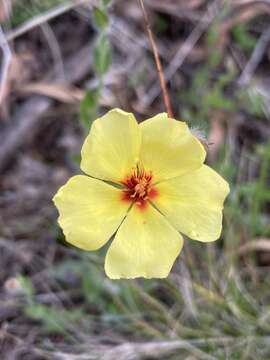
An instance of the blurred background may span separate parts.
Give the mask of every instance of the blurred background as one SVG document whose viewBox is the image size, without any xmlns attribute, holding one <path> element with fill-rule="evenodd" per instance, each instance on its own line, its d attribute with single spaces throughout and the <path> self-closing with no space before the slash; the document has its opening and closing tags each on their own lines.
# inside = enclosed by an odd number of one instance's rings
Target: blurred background
<svg viewBox="0 0 270 360">
<path fill-rule="evenodd" d="M 223 234 L 220 240 L 208 245 L 186 240 L 184 249 L 168 279 L 154 280 L 111 281 L 104 276 L 104 250 L 93 253 L 83 252 L 66 244 L 63 235 L 56 222 L 57 212 L 51 200 L 56 191 L 71 175 L 79 173 L 81 145 L 94 119 L 115 106 L 133 112 L 140 121 L 164 110 L 157 74 L 138 1 L 111 0 L 0 0 L 1 83 L 0 97 L 0 360 L 36 360 L 40 359 L 79 360 L 97 359 L 114 360 L 164 359 L 168 360 L 225 359 L 270 359 L 270 190 L 269 186 L 270 176 L 270 0 L 264 0 L 144 0 L 160 54 L 176 118 L 187 121 L 194 131 L 208 141 L 208 163 L 230 182 L 231 192 L 225 206 Z"/>
</svg>

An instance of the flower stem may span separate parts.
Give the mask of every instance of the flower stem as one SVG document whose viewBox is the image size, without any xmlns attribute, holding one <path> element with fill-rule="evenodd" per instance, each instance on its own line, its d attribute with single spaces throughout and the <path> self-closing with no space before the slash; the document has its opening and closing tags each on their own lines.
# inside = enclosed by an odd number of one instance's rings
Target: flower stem
<svg viewBox="0 0 270 360">
<path fill-rule="evenodd" d="M 150 42 L 154 56 L 160 83 L 162 91 L 164 103 L 169 117 L 174 118 L 170 99 L 168 92 L 167 85 L 164 76 L 163 70 L 158 51 L 157 47 L 151 28 L 147 12 L 144 5 L 144 1 L 143 0 L 139 0 L 139 3 L 141 7 L 145 23 L 146 28 Z"/>
</svg>

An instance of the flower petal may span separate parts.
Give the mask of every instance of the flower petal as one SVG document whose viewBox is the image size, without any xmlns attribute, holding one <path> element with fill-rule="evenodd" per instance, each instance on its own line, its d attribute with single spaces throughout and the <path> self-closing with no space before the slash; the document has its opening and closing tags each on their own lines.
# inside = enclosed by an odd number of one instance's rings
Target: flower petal
<svg viewBox="0 0 270 360">
<path fill-rule="evenodd" d="M 63 231 L 68 242 L 84 250 L 96 250 L 105 244 L 117 229 L 127 212 L 129 205 L 121 201 L 122 192 L 119 190 L 101 181 L 85 176 L 79 175 L 73 177 L 63 186 L 58 191 L 53 200 L 60 214 L 58 221 Z"/>
<path fill-rule="evenodd" d="M 220 237 L 222 226 L 222 215 L 223 203 L 229 192 L 229 185 L 223 178 L 208 166 L 204 165 L 199 169 L 186 175 L 165 181 L 157 185 L 159 196 L 153 201 L 157 207 L 178 230 L 192 239 L 198 240 L 204 242 L 214 241 Z"/>
<path fill-rule="evenodd" d="M 167 221 L 156 209 L 149 205 L 144 211 L 135 206 L 133 206 L 123 223 L 120 227 L 107 253 L 105 263 L 105 272 L 111 279 L 145 277 L 146 278 L 163 278 L 167 277 L 176 258 L 182 249 L 183 243 L 183 238 Z"/>
<path fill-rule="evenodd" d="M 203 163 L 205 159 L 206 153 L 202 145 L 195 136 L 192 135 L 186 123 L 178 121 L 168 118 L 167 113 L 163 113 L 141 123 L 140 126 L 142 130 L 142 136 L 141 159 L 144 166 L 147 171 L 152 171 L 154 175 L 154 180 L 158 181 L 179 176 L 199 168 Z"/>
<path fill-rule="evenodd" d="M 119 109 L 115 109 L 110 111 L 102 117 L 94 121 L 89 134 L 86 139 L 83 145 L 81 155 L 82 153 L 81 169 L 86 173 L 92 176 L 100 179 L 118 182 L 124 179 L 131 171 L 137 161 L 141 144 L 141 136 L 140 129 L 133 114 L 125 112 Z"/>
</svg>

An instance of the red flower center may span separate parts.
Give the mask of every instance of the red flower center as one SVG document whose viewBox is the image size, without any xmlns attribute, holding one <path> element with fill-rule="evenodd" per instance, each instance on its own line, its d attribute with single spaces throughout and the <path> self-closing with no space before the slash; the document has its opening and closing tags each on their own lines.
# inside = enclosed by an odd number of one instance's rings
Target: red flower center
<svg viewBox="0 0 270 360">
<path fill-rule="evenodd" d="M 139 208 L 143 209 L 147 207 L 148 201 L 152 199 L 158 195 L 157 189 L 153 185 L 153 176 L 151 172 L 147 173 L 144 169 L 140 169 L 138 165 L 134 170 L 131 175 L 126 178 L 122 183 L 125 187 L 123 190 L 123 200 L 132 202 L 136 204 Z"/>
</svg>

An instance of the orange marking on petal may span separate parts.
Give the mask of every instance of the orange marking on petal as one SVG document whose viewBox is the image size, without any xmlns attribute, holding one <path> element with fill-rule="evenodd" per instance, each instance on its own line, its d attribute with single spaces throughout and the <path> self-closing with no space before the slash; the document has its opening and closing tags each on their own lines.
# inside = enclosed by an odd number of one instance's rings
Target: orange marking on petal
<svg viewBox="0 0 270 360">
<path fill-rule="evenodd" d="M 148 201 L 144 200 L 140 200 L 142 201 L 137 201 L 135 204 L 135 205 L 140 211 L 144 211 L 148 208 L 149 204 Z"/>
<path fill-rule="evenodd" d="M 129 191 L 124 191 L 126 190 L 122 191 L 121 196 L 121 201 L 126 202 L 130 202 L 130 204 L 133 200 L 130 195 Z"/>
<path fill-rule="evenodd" d="M 159 194 L 158 190 L 156 189 L 158 188 L 153 187 L 149 190 L 148 195 L 148 196 L 151 200 L 152 199 L 156 198 Z"/>
</svg>

